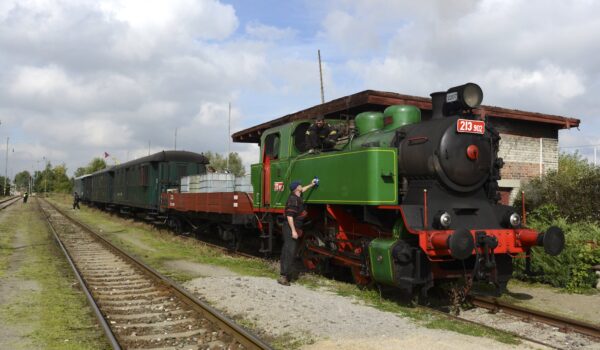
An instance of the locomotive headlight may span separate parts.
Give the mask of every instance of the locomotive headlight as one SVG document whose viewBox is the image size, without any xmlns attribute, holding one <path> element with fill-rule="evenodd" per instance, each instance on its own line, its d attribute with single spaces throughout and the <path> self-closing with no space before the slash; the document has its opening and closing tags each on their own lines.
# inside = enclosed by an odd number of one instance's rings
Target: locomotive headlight
<svg viewBox="0 0 600 350">
<path fill-rule="evenodd" d="M 466 110 L 478 107 L 482 103 L 483 97 L 482 89 L 476 84 L 472 83 L 468 83 L 463 85 L 454 87 L 447 90 L 445 102 L 443 106 L 443 114 L 447 116 L 451 116 L 460 112 Z"/>
<path fill-rule="evenodd" d="M 451 216 L 448 212 L 442 211 L 437 214 L 435 218 L 435 222 L 439 228 L 449 228 L 451 224 L 452 220 Z"/>
<path fill-rule="evenodd" d="M 512 213 L 509 218 L 509 222 L 512 227 L 516 228 L 516 227 L 520 226 L 521 222 L 521 217 L 520 215 L 516 213 Z"/>
<path fill-rule="evenodd" d="M 470 83 L 464 84 L 463 96 L 463 100 L 466 105 L 471 108 L 477 107 L 481 104 L 483 97 L 482 89 L 476 84 Z"/>
</svg>

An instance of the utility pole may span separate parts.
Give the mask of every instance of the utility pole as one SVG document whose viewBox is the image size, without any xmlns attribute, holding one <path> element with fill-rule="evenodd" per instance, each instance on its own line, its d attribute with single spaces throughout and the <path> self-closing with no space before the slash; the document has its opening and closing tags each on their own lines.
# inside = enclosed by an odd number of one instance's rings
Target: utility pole
<svg viewBox="0 0 600 350">
<path fill-rule="evenodd" d="M 230 128 L 231 124 L 231 102 L 229 102 L 228 124 L 228 131 L 227 142 L 228 148 L 226 164 L 226 170 L 229 171 L 230 171 L 229 164 L 229 160 L 231 152 L 230 149 L 231 140 L 230 139 L 231 132 Z"/>
<path fill-rule="evenodd" d="M 174 139 L 174 150 L 178 149 L 177 148 L 177 128 L 175 128 Z"/>
<path fill-rule="evenodd" d="M 318 60 L 319 68 L 320 80 L 321 98 L 321 102 L 323 105 L 324 101 L 324 90 L 323 83 L 322 68 L 321 61 L 320 48 L 318 51 Z"/>
<path fill-rule="evenodd" d="M 597 166 L 597 146 L 594 146 L 594 165 Z"/>
<path fill-rule="evenodd" d="M 47 196 L 47 181 L 48 173 L 46 172 L 47 168 L 47 160 L 44 155 L 43 159 L 44 161 L 44 196 Z"/>
<path fill-rule="evenodd" d="M 8 160 L 8 155 L 9 141 L 9 137 L 7 137 L 6 147 L 6 151 L 5 170 L 5 179 L 4 183 L 5 195 L 9 195 L 11 191 L 7 190 L 7 182 L 8 176 L 7 178 Z"/>
</svg>

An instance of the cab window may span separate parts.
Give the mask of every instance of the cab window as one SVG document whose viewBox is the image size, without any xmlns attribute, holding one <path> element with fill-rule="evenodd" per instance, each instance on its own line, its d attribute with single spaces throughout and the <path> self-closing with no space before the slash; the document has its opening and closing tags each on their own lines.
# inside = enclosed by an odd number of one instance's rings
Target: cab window
<svg viewBox="0 0 600 350">
<path fill-rule="evenodd" d="M 278 159 L 280 155 L 280 136 L 281 135 L 279 133 L 271 134 L 265 138 L 265 146 L 264 155 L 269 157 L 271 159 Z"/>
<path fill-rule="evenodd" d="M 306 132 L 310 126 L 311 125 L 309 122 L 305 122 L 298 125 L 294 131 L 293 134 L 294 145 L 298 153 L 303 153 L 307 151 L 308 151 L 308 145 L 306 141 L 306 136 L 307 138 Z"/>
</svg>

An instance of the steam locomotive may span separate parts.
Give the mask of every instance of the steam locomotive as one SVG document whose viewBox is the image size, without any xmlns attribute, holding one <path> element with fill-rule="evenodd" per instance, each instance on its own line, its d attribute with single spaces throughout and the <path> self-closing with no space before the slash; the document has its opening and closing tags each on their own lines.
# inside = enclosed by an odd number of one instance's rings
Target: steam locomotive
<svg viewBox="0 0 600 350">
<path fill-rule="evenodd" d="M 200 155 L 190 154 L 173 163 L 166 156 L 144 159 L 77 179 L 83 189 L 101 177 L 117 179 L 114 174 L 129 174 L 118 200 L 116 192 L 103 204 L 129 210 L 140 210 L 155 220 L 162 220 L 178 230 L 185 226 L 192 231 L 209 224 L 217 228 L 222 238 L 236 241 L 238 248 L 250 234 L 260 239 L 260 253 L 274 253 L 277 239 L 285 222 L 283 211 L 288 194 L 287 186 L 295 179 L 307 184 L 317 175 L 321 185 L 303 194 L 309 215 L 298 253 L 307 269 L 325 272 L 335 266 L 348 269 L 357 284 L 377 283 L 423 294 L 438 281 L 485 280 L 503 288 L 512 275 L 512 258 L 528 256 L 533 246 L 543 246 L 547 254 L 558 255 L 564 247 L 564 233 L 556 226 L 541 233 L 525 227 L 523 221 L 524 211 L 520 213 L 510 206 L 498 204 L 498 182 L 503 162 L 498 156 L 499 134 L 486 121 L 477 117 L 472 111 L 482 103 L 483 94 L 479 85 L 468 83 L 432 95 L 433 114 L 429 120 L 421 120 L 421 109 L 408 105 L 392 105 L 381 111 L 364 111 L 349 119 L 332 119 L 326 120 L 342 134 L 335 147 L 315 153 L 308 152 L 305 135 L 312 121 L 303 119 L 282 123 L 266 130 L 260 135 L 260 162 L 251 166 L 252 193 L 234 189 L 224 191 L 182 192 L 177 185 L 178 178 L 169 169 L 187 169 L 178 175 L 202 174 L 206 173 L 206 161 Z M 151 205 L 127 204 L 122 200 L 128 196 L 127 183 L 144 183 L 130 190 L 139 192 L 145 186 L 153 201 Z M 91 195 L 95 189 L 89 188 L 82 197 L 91 202 L 99 202 Z M 107 185 L 105 190 L 114 192 L 118 186 Z M 128 167 L 139 169 L 137 173 L 124 169 Z M 160 176 L 171 173 L 168 181 Z"/>
</svg>

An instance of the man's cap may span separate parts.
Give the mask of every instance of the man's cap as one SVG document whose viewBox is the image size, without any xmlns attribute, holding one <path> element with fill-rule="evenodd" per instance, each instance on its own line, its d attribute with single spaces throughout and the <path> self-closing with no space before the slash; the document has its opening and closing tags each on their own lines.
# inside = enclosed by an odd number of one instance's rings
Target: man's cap
<svg viewBox="0 0 600 350">
<path fill-rule="evenodd" d="M 292 192 L 299 186 L 301 186 L 301 182 L 297 180 L 293 180 L 295 181 L 291 182 L 290 187 L 290 192 Z"/>
<path fill-rule="evenodd" d="M 320 115 L 316 117 L 316 120 L 318 121 L 322 121 L 326 118 L 322 115 Z"/>
</svg>

